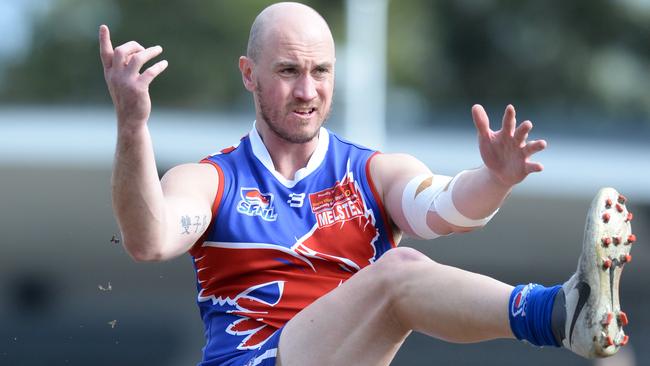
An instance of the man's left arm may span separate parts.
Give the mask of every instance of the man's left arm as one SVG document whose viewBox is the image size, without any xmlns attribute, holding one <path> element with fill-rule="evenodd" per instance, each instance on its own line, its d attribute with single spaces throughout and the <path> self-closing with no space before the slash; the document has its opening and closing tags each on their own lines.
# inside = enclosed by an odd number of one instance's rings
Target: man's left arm
<svg viewBox="0 0 650 366">
<path fill-rule="evenodd" d="M 515 109 L 510 104 L 505 110 L 501 130 L 495 131 L 490 130 L 488 116 L 480 105 L 475 105 L 472 109 L 472 116 L 478 132 L 479 146 L 484 165 L 478 169 L 462 171 L 454 177 L 435 175 L 421 162 L 410 155 L 402 154 L 384 154 L 376 156 L 371 163 L 370 170 L 378 191 L 383 198 L 388 214 L 397 227 L 411 236 L 427 239 L 456 232 L 465 232 L 483 226 L 499 208 L 515 184 L 519 183 L 531 173 L 542 171 L 543 167 L 540 163 L 530 161 L 529 158 L 546 147 L 546 142 L 542 140 L 526 141 L 533 124 L 528 120 L 516 126 Z"/>
</svg>

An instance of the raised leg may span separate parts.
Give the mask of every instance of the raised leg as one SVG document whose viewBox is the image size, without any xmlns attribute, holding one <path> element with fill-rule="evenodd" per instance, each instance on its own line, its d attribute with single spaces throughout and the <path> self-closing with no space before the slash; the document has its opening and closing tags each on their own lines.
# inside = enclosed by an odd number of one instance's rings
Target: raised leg
<svg viewBox="0 0 650 366">
<path fill-rule="evenodd" d="M 408 248 L 398 248 L 388 252 L 376 263 L 365 268 L 339 287 L 307 307 L 288 322 L 281 336 L 278 363 L 284 366 L 305 365 L 388 365 L 409 333 L 414 330 L 451 342 L 474 342 L 498 338 L 512 338 L 508 306 L 513 287 L 488 277 L 437 263 L 415 250 Z M 618 293 L 621 270 L 631 260 L 630 249 L 636 238 L 631 231 L 632 214 L 626 209 L 626 199 L 612 188 L 601 189 L 593 201 L 588 214 L 582 251 L 576 272 L 562 287 L 551 308 L 553 315 L 560 315 L 547 323 L 534 325 L 533 334 L 552 327 L 554 339 L 583 357 L 605 357 L 615 353 L 629 341 L 622 329 L 628 322 L 627 315 L 621 310 Z M 527 299 L 538 304 L 549 300 L 548 295 L 535 296 Z M 534 315 L 537 307 L 529 303 L 529 317 Z"/>
</svg>

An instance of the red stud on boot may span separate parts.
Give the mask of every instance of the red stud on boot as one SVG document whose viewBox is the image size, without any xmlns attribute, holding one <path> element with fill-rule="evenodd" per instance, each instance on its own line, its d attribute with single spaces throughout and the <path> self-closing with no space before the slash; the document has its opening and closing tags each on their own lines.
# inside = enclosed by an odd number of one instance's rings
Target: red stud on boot
<svg viewBox="0 0 650 366">
<path fill-rule="evenodd" d="M 613 318 L 613 314 L 612 312 L 608 312 L 603 318 L 603 319 L 601 322 L 602 325 L 606 327 L 607 326 L 612 322 Z"/>
<path fill-rule="evenodd" d="M 636 236 L 634 234 L 630 234 L 627 239 L 627 244 L 631 244 L 635 242 L 636 240 Z"/>
<path fill-rule="evenodd" d="M 603 261 L 603 269 L 609 269 L 612 265 L 612 260 L 611 260 L 608 258 Z"/>
</svg>

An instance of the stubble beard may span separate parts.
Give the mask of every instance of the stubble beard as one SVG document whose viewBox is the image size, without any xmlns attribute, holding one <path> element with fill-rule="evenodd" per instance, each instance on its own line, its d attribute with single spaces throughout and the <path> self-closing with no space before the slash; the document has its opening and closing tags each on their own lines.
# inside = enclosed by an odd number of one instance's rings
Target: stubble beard
<svg viewBox="0 0 650 366">
<path fill-rule="evenodd" d="M 330 114 L 331 108 L 327 110 L 321 121 L 319 121 L 318 126 L 313 132 L 297 132 L 293 133 L 282 127 L 277 121 L 279 117 L 276 112 L 274 114 L 268 103 L 264 99 L 261 92 L 262 90 L 258 81 L 258 87 L 255 93 L 258 101 L 261 116 L 271 131 L 280 138 L 290 143 L 297 144 L 303 144 L 311 141 L 318 136 L 320 129 L 328 118 Z M 301 123 L 309 123 L 307 119 L 301 121 Z"/>
</svg>

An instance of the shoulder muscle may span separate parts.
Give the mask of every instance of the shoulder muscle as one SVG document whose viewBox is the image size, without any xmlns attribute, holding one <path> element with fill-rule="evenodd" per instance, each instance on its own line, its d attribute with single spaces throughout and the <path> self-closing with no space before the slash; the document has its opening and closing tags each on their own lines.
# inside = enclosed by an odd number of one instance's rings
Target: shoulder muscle
<svg viewBox="0 0 650 366">
<path fill-rule="evenodd" d="M 161 180 L 163 191 L 166 196 L 174 196 L 180 198 L 185 197 L 189 199 L 199 200 L 211 204 L 215 197 L 218 187 L 223 182 L 219 182 L 219 178 L 216 168 L 208 164 L 190 163 L 192 164 L 185 164 L 174 167 L 167 172 Z"/>
</svg>

